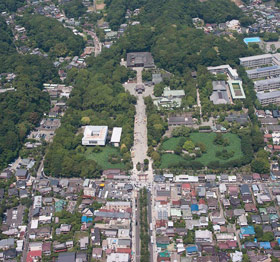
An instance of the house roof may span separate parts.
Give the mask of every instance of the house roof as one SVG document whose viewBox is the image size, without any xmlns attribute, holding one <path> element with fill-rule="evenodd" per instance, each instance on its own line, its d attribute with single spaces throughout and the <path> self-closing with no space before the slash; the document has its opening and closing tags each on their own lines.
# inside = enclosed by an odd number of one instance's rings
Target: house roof
<svg viewBox="0 0 280 262">
<path fill-rule="evenodd" d="M 186 249 L 187 253 L 191 253 L 199 251 L 198 250 L 197 246 L 188 246 L 190 247 L 186 247 Z"/>
<path fill-rule="evenodd" d="M 262 248 L 265 249 L 271 249 L 271 247 L 270 242 L 260 242 L 259 245 L 262 250 Z"/>
<path fill-rule="evenodd" d="M 36 258 L 41 257 L 42 257 L 42 250 L 35 250 L 33 251 L 29 251 L 27 255 L 26 262 L 33 262 L 33 258 L 38 257 Z"/>
<path fill-rule="evenodd" d="M 75 252 L 67 252 L 65 253 L 59 253 L 59 255 L 57 261 L 58 262 L 75 262 Z"/>
<path fill-rule="evenodd" d="M 26 177 L 27 173 L 27 170 L 25 169 L 18 169 L 15 174 L 16 177 Z"/>
<path fill-rule="evenodd" d="M 240 231 L 242 235 L 254 235 L 255 233 L 254 227 L 252 226 L 249 226 L 245 227 L 241 227 Z"/>
</svg>

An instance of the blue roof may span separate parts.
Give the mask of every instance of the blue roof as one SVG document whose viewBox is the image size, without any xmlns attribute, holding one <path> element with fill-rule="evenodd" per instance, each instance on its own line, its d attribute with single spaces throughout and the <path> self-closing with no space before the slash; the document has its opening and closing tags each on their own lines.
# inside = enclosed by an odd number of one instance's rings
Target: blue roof
<svg viewBox="0 0 280 262">
<path fill-rule="evenodd" d="M 277 239 L 279 246 L 280 244 L 280 238 Z"/>
<path fill-rule="evenodd" d="M 240 230 L 241 234 L 244 235 L 254 235 L 255 233 L 255 231 L 253 226 L 248 226 L 246 227 L 242 227 Z"/>
<path fill-rule="evenodd" d="M 260 68 L 257 68 L 256 71 L 258 72 L 262 72 L 266 71 L 275 70 L 280 68 L 278 65 L 274 65 L 272 66 Z"/>
<path fill-rule="evenodd" d="M 190 246 L 186 248 L 187 253 L 191 253 L 196 252 L 198 251 L 197 246 Z"/>
<path fill-rule="evenodd" d="M 93 218 L 92 217 L 82 216 L 81 221 L 82 223 L 86 223 L 94 221 L 93 220 Z"/>
<path fill-rule="evenodd" d="M 191 211 L 198 211 L 199 209 L 198 205 L 196 204 L 192 204 L 191 207 Z"/>
<path fill-rule="evenodd" d="M 259 244 L 260 248 L 267 249 L 271 249 L 271 247 L 270 242 L 260 242 Z"/>
</svg>

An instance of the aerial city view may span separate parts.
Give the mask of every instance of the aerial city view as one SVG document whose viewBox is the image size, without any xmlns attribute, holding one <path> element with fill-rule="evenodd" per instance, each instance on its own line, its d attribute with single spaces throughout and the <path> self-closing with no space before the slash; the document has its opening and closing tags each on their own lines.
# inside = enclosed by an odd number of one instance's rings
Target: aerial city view
<svg viewBox="0 0 280 262">
<path fill-rule="evenodd" d="M 0 262 L 203 262 L 280 262 L 280 0 L 0 0 L 0 256 Z"/>
</svg>

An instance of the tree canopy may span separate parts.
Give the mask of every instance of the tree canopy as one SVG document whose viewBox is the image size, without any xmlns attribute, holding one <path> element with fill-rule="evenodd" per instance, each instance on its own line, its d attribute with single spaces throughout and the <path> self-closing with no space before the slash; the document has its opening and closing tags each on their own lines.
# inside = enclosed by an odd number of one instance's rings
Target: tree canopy
<svg viewBox="0 0 280 262">
<path fill-rule="evenodd" d="M 84 46 L 84 42 L 82 37 L 73 34 L 73 32 L 69 29 L 64 27 L 61 23 L 54 19 L 38 15 L 32 15 L 26 14 L 22 17 L 17 17 L 18 22 L 22 24 L 26 29 L 29 37 L 34 48 L 39 48 L 50 55 L 55 57 L 64 56 L 68 55 L 73 56 L 81 54 Z"/>
</svg>

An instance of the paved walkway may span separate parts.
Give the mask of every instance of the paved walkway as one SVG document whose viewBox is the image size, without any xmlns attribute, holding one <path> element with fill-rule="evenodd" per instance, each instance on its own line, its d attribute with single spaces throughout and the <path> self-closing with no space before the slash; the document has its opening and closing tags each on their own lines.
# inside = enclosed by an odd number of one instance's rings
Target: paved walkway
<svg viewBox="0 0 280 262">
<path fill-rule="evenodd" d="M 147 135 L 147 124 L 146 107 L 144 101 L 144 97 L 147 96 L 152 95 L 153 91 L 153 87 L 145 87 L 145 92 L 142 94 L 138 94 L 134 91 L 137 84 L 142 84 L 142 72 L 143 68 L 133 68 L 137 73 L 137 82 L 124 84 L 124 88 L 137 98 L 136 110 L 134 128 L 134 145 L 132 149 L 132 154 L 133 168 L 132 173 L 131 180 L 134 185 L 132 211 L 132 219 L 133 223 L 132 234 L 132 253 L 133 251 L 132 261 L 139 262 L 141 257 L 140 250 L 140 246 L 141 242 L 139 234 L 139 225 L 140 227 L 139 214 L 140 210 L 136 206 L 138 199 L 138 188 L 146 187 L 150 191 L 149 194 L 148 208 L 150 211 L 149 223 L 153 223 L 153 229 L 155 229 L 154 208 L 154 201 L 153 176 L 152 161 L 147 155 L 148 146 Z M 149 166 L 148 170 L 144 172 L 143 170 L 139 171 L 136 169 L 137 163 L 143 164 L 145 159 L 149 159 Z M 151 262 L 155 262 L 157 258 L 156 251 L 155 240 L 152 244 L 150 242 Z M 142 181 L 139 175 L 142 174 L 146 174 L 146 180 Z M 156 237 L 155 230 L 152 230 L 151 235 L 153 235 L 153 240 Z"/>
</svg>

